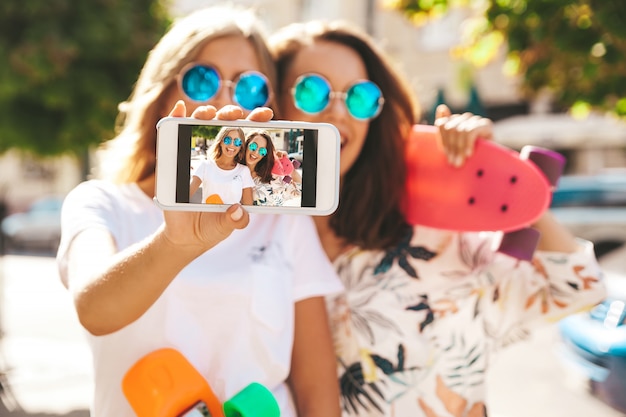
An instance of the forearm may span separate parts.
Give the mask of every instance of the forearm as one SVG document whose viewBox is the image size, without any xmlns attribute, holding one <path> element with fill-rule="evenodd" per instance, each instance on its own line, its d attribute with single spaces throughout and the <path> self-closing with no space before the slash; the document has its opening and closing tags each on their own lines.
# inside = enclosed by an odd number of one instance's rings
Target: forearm
<svg viewBox="0 0 626 417">
<path fill-rule="evenodd" d="M 246 205 L 252 205 L 253 203 L 253 195 L 252 188 L 250 187 L 248 188 L 244 188 L 242 191 L 242 197 L 241 204 Z"/>
<path fill-rule="evenodd" d="M 538 230 L 541 234 L 537 249 L 544 251 L 552 251 L 570 253 L 575 252 L 578 248 L 575 238 L 569 230 L 558 222 L 548 210 L 533 226 L 534 228 Z"/>
<path fill-rule="evenodd" d="M 91 333 L 97 335 L 109 334 L 122 328 L 139 318 L 159 297 L 179 272 L 190 262 L 202 253 L 202 248 L 176 245 L 172 244 L 160 230 L 147 239 L 132 246 L 118 253 L 102 253 L 100 244 L 88 234 L 84 236 L 78 235 L 73 245 L 68 273 L 70 289 L 73 296 L 78 317 L 82 325 Z"/>
<path fill-rule="evenodd" d="M 295 337 L 292 361 L 292 368 L 289 378 L 289 382 L 298 412 L 299 417 L 337 417 L 341 416 L 339 401 L 339 390 L 334 350 L 326 313 L 326 307 L 322 296 L 301 301 L 296 304 L 296 314 Z"/>
</svg>

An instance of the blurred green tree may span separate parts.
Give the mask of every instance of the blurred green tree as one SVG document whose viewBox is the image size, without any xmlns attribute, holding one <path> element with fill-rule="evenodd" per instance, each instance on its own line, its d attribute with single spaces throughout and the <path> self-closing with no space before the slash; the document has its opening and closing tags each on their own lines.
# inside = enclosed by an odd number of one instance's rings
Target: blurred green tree
<svg viewBox="0 0 626 417">
<path fill-rule="evenodd" d="M 452 51 L 453 56 L 462 57 L 477 65 L 485 64 L 505 42 L 508 46 L 508 57 L 505 67 L 508 73 L 521 76 L 523 94 L 530 98 L 543 91 L 550 91 L 558 107 L 584 113 L 593 108 L 612 112 L 622 117 L 626 116 L 626 1 L 588 0 L 383 0 L 385 6 L 402 12 L 418 25 L 443 14 L 451 7 L 469 7 L 478 12 L 474 22 L 466 26 L 469 30 L 466 34 L 465 43 Z"/>
<path fill-rule="evenodd" d="M 112 137 L 118 103 L 127 98 L 149 51 L 163 34 L 170 22 L 166 2 L 158 0 L 95 0 L 85 1 L 63 0 L 29 1 L 19 0 L 1 0 L 0 5 L 0 138 L 0 153 L 12 148 L 20 148 L 44 156 L 66 153 L 82 156 L 90 146 Z"/>
</svg>

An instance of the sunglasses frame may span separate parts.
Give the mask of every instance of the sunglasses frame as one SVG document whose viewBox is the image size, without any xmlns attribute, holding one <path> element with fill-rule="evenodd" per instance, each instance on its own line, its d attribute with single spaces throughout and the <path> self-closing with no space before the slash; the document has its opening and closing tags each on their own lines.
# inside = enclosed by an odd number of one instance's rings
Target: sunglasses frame
<svg viewBox="0 0 626 417">
<path fill-rule="evenodd" d="M 242 105 L 236 97 L 235 90 L 242 77 L 253 75 L 259 76 L 264 81 L 268 91 L 267 99 L 263 104 L 256 107 L 263 107 L 268 105 L 271 101 L 273 96 L 273 92 L 268 78 L 261 72 L 254 70 L 245 71 L 237 75 L 234 80 L 227 80 L 223 79 L 221 73 L 214 65 L 195 62 L 192 62 L 185 65 L 178 74 L 176 78 L 179 90 L 184 94 L 187 99 L 195 103 L 207 103 L 216 97 L 223 87 L 229 88 L 232 101 L 246 110 L 253 110 L 253 108 L 249 108 Z M 197 100 L 189 96 L 183 85 L 183 80 L 188 73 L 196 67 L 203 67 L 213 70 L 217 76 L 217 89 L 210 97 L 204 100 Z"/>
<path fill-rule="evenodd" d="M 267 154 L 268 152 L 266 147 L 259 147 L 258 143 L 254 142 L 250 142 L 248 145 L 248 149 L 252 152 L 256 152 L 263 157 L 267 156 Z M 260 151 L 265 149 L 265 153 L 264 154 Z M 252 149 L 252 146 L 255 145 L 255 149 Z"/>
<path fill-rule="evenodd" d="M 329 106 L 332 100 L 336 97 L 341 99 L 346 107 L 350 116 L 356 120 L 363 121 L 370 121 L 376 118 L 381 113 L 385 100 L 382 94 L 382 91 L 378 85 L 369 79 L 358 79 L 353 82 L 343 91 L 333 91 L 330 81 L 321 74 L 311 72 L 300 75 L 295 81 L 290 91 L 295 107 L 301 111 L 308 114 L 318 114 L 326 110 Z M 303 109 L 296 100 L 296 87 L 307 77 L 315 77 L 324 81 L 328 87 L 329 92 L 327 101 L 323 108 L 316 112 L 311 112 Z M 372 116 L 365 118 L 356 117 L 347 104 L 348 92 L 350 90 L 355 86 L 362 83 L 370 83 L 376 87 L 380 92 L 380 96 L 377 101 L 378 106 L 376 111 Z"/>
<path fill-rule="evenodd" d="M 232 144 L 231 143 L 236 147 L 241 147 L 243 144 L 243 142 L 241 138 L 237 138 L 239 137 L 233 139 L 232 137 L 228 135 L 223 138 L 222 141 L 226 146 L 230 146 Z M 239 144 L 235 143 L 239 140 Z M 227 141 L 228 139 L 228 143 Z"/>
</svg>

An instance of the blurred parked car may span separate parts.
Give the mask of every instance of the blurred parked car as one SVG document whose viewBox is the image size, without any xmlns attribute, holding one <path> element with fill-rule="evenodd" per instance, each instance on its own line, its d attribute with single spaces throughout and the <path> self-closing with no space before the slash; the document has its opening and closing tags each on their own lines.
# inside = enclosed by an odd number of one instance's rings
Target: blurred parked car
<svg viewBox="0 0 626 417">
<path fill-rule="evenodd" d="M 621 412 L 626 413 L 626 277 L 622 276 L 606 281 L 608 294 L 607 299 L 593 308 L 590 312 L 577 314 L 566 318 L 559 322 L 559 330 L 563 344 L 561 352 L 561 356 L 571 368 L 581 372 L 588 378 L 591 392 L 600 399 Z"/>
<path fill-rule="evenodd" d="M 61 209 L 63 201 L 63 197 L 45 197 L 35 201 L 25 212 L 15 213 L 8 216 L 1 222 L 1 231 L 7 248 L 12 249 L 44 249 L 54 251 L 58 248 L 61 232 Z"/>
<path fill-rule="evenodd" d="M 594 242 L 597 256 L 602 256 L 626 243 L 626 171 L 616 171 L 595 175 L 581 175 L 563 176 L 559 181 L 558 186 L 553 195 L 551 210 L 560 222 L 570 229 L 574 235 Z"/>
<path fill-rule="evenodd" d="M 619 411 L 626 413 L 626 276 L 619 275 L 606 281 L 609 296 L 590 311 L 567 317 L 559 322 L 560 335 L 563 342 L 562 356 L 569 365 L 581 372 L 588 378 L 591 392 L 599 398 Z M 553 196 L 552 209 L 557 218 L 576 235 L 594 242 L 597 256 L 601 257 L 612 251 L 620 256 L 624 249 L 616 249 L 626 243 L 626 171 L 614 171 L 592 176 L 565 176 L 560 179 L 558 187 Z"/>
</svg>

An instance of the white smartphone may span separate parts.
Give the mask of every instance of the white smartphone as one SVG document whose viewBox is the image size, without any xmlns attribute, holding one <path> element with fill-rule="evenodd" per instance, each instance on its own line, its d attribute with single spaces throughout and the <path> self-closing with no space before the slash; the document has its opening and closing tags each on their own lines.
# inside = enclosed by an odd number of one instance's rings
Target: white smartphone
<svg viewBox="0 0 626 417">
<path fill-rule="evenodd" d="M 203 211 L 223 211 L 232 204 L 236 203 L 242 192 L 236 188 L 250 182 L 242 169 L 250 170 L 239 152 L 249 152 L 245 139 L 260 131 L 269 136 L 277 154 L 282 156 L 284 170 L 273 176 L 271 182 L 255 182 L 253 189 L 255 197 L 252 204 L 246 203 L 248 212 L 323 215 L 331 214 L 337 209 L 339 198 L 339 170 L 340 134 L 332 124 L 285 121 L 253 122 L 244 120 L 230 121 L 166 117 L 157 123 L 156 180 L 155 201 L 162 208 L 168 210 Z M 221 167 L 215 163 L 215 147 L 223 146 L 225 152 L 236 152 L 231 148 L 238 143 L 239 163 L 235 164 L 231 174 L 231 167 Z M 267 149 L 251 146 L 251 150 L 257 154 L 268 153 Z M 221 183 L 226 176 L 228 184 Z M 227 150 L 226 142 L 232 146 Z"/>
</svg>

